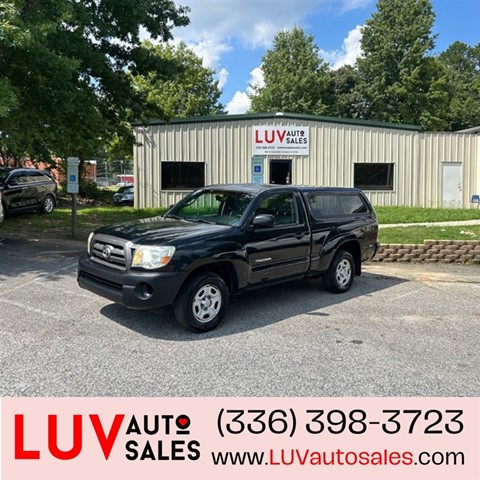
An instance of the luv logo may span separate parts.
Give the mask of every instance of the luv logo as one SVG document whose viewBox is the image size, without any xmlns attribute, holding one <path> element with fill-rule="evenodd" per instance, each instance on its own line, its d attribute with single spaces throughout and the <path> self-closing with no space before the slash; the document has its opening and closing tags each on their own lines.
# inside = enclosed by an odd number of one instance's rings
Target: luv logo
<svg viewBox="0 0 480 480">
<path fill-rule="evenodd" d="M 83 438 L 84 420 L 83 415 L 73 415 L 73 435 L 72 447 L 68 450 L 63 450 L 58 447 L 58 415 L 48 415 L 47 428 L 48 452 L 55 458 L 62 460 L 71 460 L 79 456 L 83 448 Z M 100 419 L 99 415 L 93 414 L 88 415 L 88 422 L 93 430 L 95 436 L 106 460 L 108 459 L 116 440 L 124 418 L 125 414 L 116 414 L 111 424 L 106 431 Z M 40 460 L 42 452 L 38 449 L 27 449 L 25 445 L 25 420 L 24 415 L 20 414 L 14 416 L 14 458 L 17 460 Z"/>
<path fill-rule="evenodd" d="M 272 144 L 276 142 L 282 143 L 284 139 L 287 132 L 284 129 L 283 131 L 279 130 L 275 130 L 264 130 L 263 131 L 257 130 L 255 132 L 255 141 L 258 145 L 264 142 L 268 144 Z"/>
<path fill-rule="evenodd" d="M 127 420 L 124 414 L 115 414 L 112 421 L 102 422 L 98 414 L 81 415 L 77 414 L 70 417 L 51 415 L 47 415 L 46 429 L 47 451 L 43 451 L 39 448 L 32 448 L 32 438 L 39 430 L 27 430 L 24 414 L 15 414 L 14 419 L 14 460 L 40 460 L 42 455 L 50 455 L 59 460 L 71 460 L 81 455 L 86 437 L 90 447 L 92 442 L 97 443 L 105 459 L 108 460 L 123 424 L 123 438 L 130 437 L 125 445 L 126 453 L 126 458 L 130 460 L 158 458 L 162 460 L 182 460 L 186 457 L 193 460 L 199 459 L 200 454 L 198 450 L 199 442 L 192 440 L 188 442 L 184 440 L 179 440 L 178 436 L 190 436 L 191 419 L 186 415 L 182 414 L 177 416 L 169 414 L 157 415 L 130 415 Z M 59 444 L 59 426 L 61 427 L 63 447 L 65 443 L 65 431 L 72 431 L 72 441 L 67 443 L 68 449 L 61 448 Z M 157 448 L 152 447 L 154 440 Z M 44 438 L 40 441 L 45 446 Z M 143 441 L 144 436 L 149 440 Z"/>
</svg>

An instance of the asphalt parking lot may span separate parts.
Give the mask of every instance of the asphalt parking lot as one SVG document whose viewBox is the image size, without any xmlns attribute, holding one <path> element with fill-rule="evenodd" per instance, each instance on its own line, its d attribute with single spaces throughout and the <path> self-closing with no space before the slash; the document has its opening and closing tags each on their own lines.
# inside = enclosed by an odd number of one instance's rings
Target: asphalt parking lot
<svg viewBox="0 0 480 480">
<path fill-rule="evenodd" d="M 76 283 L 76 266 L 78 254 L 83 245 L 77 242 L 40 242 L 0 238 L 0 396 L 361 396 L 480 396 L 480 266 L 369 264 L 348 294 L 336 295 L 324 291 L 319 281 L 298 281 L 232 298 L 224 323 L 215 331 L 200 335 L 186 331 L 175 322 L 169 312 L 140 313 L 130 311 L 80 289 Z"/>
</svg>

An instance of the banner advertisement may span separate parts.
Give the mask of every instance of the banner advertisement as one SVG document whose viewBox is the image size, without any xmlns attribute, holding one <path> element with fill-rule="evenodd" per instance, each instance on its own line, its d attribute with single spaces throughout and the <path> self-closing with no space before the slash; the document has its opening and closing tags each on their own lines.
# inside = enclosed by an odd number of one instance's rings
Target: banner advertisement
<svg viewBox="0 0 480 480">
<path fill-rule="evenodd" d="M 2 479 L 158 479 L 292 479 L 393 480 L 397 479 L 432 480 L 478 480 L 480 476 L 480 398 L 210 398 L 4 398 L 1 402 L 1 475 Z"/>
<path fill-rule="evenodd" d="M 309 126 L 290 126 L 286 127 L 272 126 L 253 126 L 253 155 L 309 155 Z"/>
</svg>

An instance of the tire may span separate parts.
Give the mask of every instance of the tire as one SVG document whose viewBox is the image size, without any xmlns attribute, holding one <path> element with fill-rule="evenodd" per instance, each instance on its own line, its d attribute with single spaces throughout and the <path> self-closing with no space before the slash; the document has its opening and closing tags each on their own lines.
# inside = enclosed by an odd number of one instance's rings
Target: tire
<svg viewBox="0 0 480 480">
<path fill-rule="evenodd" d="M 323 280 L 325 288 L 334 293 L 343 293 L 349 290 L 353 283 L 355 272 L 355 264 L 353 256 L 348 252 L 339 249 L 335 255 L 326 274 L 324 275 Z"/>
<path fill-rule="evenodd" d="M 223 279 L 214 273 L 205 272 L 195 276 L 187 282 L 176 299 L 174 307 L 174 316 L 178 323 L 187 328 L 196 332 L 205 332 L 216 328 L 223 318 L 227 307 L 229 296 L 229 291 Z"/>
<path fill-rule="evenodd" d="M 55 206 L 55 202 L 54 198 L 50 195 L 46 195 L 43 200 L 42 202 L 41 209 L 40 209 L 42 213 L 46 213 L 46 214 L 50 213 L 54 210 Z"/>
</svg>

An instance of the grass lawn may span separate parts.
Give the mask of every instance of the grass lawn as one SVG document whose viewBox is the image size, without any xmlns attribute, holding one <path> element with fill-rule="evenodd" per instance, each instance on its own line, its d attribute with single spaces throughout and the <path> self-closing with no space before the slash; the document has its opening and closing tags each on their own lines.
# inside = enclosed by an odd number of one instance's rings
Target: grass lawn
<svg viewBox="0 0 480 480">
<path fill-rule="evenodd" d="M 380 228 L 379 239 L 380 243 L 385 244 L 421 244 L 425 240 L 480 240 L 480 225 L 468 226 L 447 226 L 443 227 L 435 226 L 420 226 L 402 227 Z"/>
<path fill-rule="evenodd" d="M 402 207 L 374 207 L 380 224 L 418 223 L 431 222 L 459 221 L 480 219 L 480 209 L 476 208 L 468 209 L 436 208 Z"/>
<path fill-rule="evenodd" d="M 71 208 L 57 208 L 52 214 L 46 215 L 33 213 L 8 216 L 0 227 L 0 237 L 46 238 L 67 239 L 72 238 Z M 442 227 L 437 226 L 423 227 L 416 226 L 408 227 L 395 227 L 380 229 L 380 243 L 421 243 L 426 239 L 465 240 L 480 240 L 480 225 L 470 226 Z M 399 207 L 377 207 L 376 211 L 380 224 L 453 221 L 480 219 L 480 209 L 430 209 Z M 78 219 L 77 234 L 78 239 L 85 240 L 93 229 L 103 225 L 154 216 L 164 213 L 165 209 L 137 209 L 125 206 L 120 207 L 111 206 L 82 207 L 77 210 Z"/>
<path fill-rule="evenodd" d="M 0 236 L 31 238 L 51 238 L 72 239 L 72 225 L 71 210 L 67 208 L 57 208 L 49 215 L 32 213 L 13 215 L 6 218 L 0 228 Z M 77 238 L 85 241 L 91 231 L 103 225 L 150 217 L 163 213 L 165 209 L 136 209 L 126 206 L 108 206 L 104 207 L 95 207 L 81 208 L 77 210 L 78 221 L 77 226 Z"/>
</svg>

